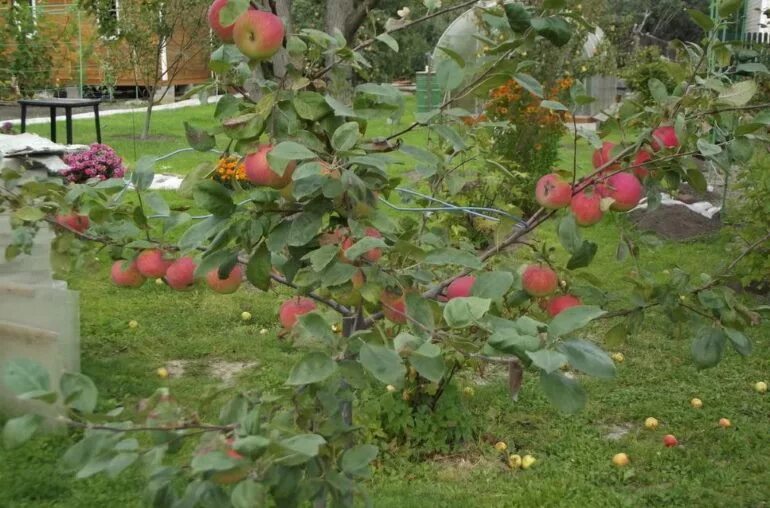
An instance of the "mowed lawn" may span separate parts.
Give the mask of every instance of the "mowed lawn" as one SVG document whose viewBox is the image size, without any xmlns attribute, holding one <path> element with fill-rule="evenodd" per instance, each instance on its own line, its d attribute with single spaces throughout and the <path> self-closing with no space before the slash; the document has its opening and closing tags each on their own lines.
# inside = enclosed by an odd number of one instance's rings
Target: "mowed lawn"
<svg viewBox="0 0 770 508">
<path fill-rule="evenodd" d="M 468 418 L 478 432 L 468 441 L 445 453 L 414 459 L 414 449 L 389 447 L 380 457 L 368 486 L 377 508 L 431 507 L 606 506 L 767 506 L 770 501 L 770 394 L 760 395 L 751 388 L 756 381 L 770 379 L 770 326 L 766 323 L 749 331 L 755 350 L 748 359 L 726 350 L 725 360 L 715 369 L 697 371 L 690 360 L 690 332 L 671 325 L 662 315 L 651 312 L 638 335 L 608 349 L 625 354 L 614 381 L 584 379 L 590 399 L 587 409 L 574 416 L 562 416 L 543 398 L 534 373 L 528 373 L 518 403 L 510 402 L 500 368 L 488 368 L 482 378 L 475 372 L 457 378 L 457 388 L 474 387 L 475 396 L 462 398 Z M 254 364 L 236 373 L 233 382 L 240 388 L 270 387 L 282 382 L 299 355 L 277 336 L 277 302 L 290 293 L 278 288 L 265 293 L 245 288 L 232 295 L 218 295 L 201 288 L 182 294 L 149 282 L 138 290 L 121 290 L 108 283 L 108 261 L 101 257 L 89 271 L 71 275 L 69 282 L 81 295 L 82 368 L 100 387 L 101 408 L 109 409 L 120 403 L 129 408 L 160 386 L 167 385 L 180 401 L 194 406 L 221 386 L 221 373 L 211 370 L 244 362 Z M 56 461 L 75 440 L 62 436 L 42 437 L 15 451 L 0 450 L 0 507 L 141 507 L 142 473 L 137 467 L 115 481 L 102 476 L 81 481 L 60 470 Z M 694 274 L 717 270 L 736 254 L 719 234 L 697 242 L 640 244 L 642 268 L 656 274 L 675 265 Z M 583 234 L 600 245 L 596 260 L 586 271 L 600 279 L 621 300 L 627 287 L 622 278 L 637 267 L 632 259 L 616 262 L 615 250 L 620 230 L 630 228 L 624 217 L 614 215 Z M 157 114 L 154 130 L 176 138 L 175 148 L 185 145 L 180 123 L 185 119 L 206 125 L 211 106 Z M 492 444 L 501 439 L 520 454 L 533 454 L 538 460 L 530 470 L 513 472 L 504 467 Z M 129 119 L 121 117 L 105 117 L 105 134 L 131 132 Z M 167 380 L 158 379 L 155 369 L 183 359 L 185 373 Z M 585 337 L 603 343 L 603 333 L 615 323 L 605 321 L 586 330 Z M 140 153 L 158 154 L 173 149 L 170 143 L 140 145 Z M 613 454 L 625 451 L 632 463 L 621 470 L 610 464 Z M 555 245 L 554 223 L 543 227 L 538 238 Z M 104 138 L 131 162 L 130 143 L 118 145 L 106 134 Z M 652 415 L 662 422 L 657 431 L 644 430 L 643 420 Z M 681 445 L 670 449 L 663 447 L 662 436 L 674 433 Z M 201 155 L 193 154 L 186 163 L 175 167 L 181 173 L 195 166 Z M 724 430 L 716 424 L 720 417 L 730 418 L 733 427 Z M 581 167 L 587 167 L 589 150 L 581 144 Z M 699 411 L 688 406 L 692 396 L 704 400 Z M 217 404 L 200 409 L 204 416 L 216 415 Z M 526 251 L 516 251 L 514 260 L 525 262 Z M 244 310 L 254 316 L 246 323 L 239 317 Z M 395 126 L 372 125 L 374 132 Z M 130 320 L 139 321 L 136 330 L 127 327 Z"/>
</svg>

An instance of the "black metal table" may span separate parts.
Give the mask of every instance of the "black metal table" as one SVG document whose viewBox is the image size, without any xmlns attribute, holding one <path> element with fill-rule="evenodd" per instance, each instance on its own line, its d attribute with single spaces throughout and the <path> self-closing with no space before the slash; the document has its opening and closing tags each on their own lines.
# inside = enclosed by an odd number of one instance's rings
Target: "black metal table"
<svg viewBox="0 0 770 508">
<path fill-rule="evenodd" d="M 72 129 L 72 109 L 76 108 L 93 107 L 94 113 L 97 143 L 101 143 L 101 138 L 99 112 L 100 99 L 23 99 L 18 101 L 21 107 L 21 131 L 23 134 L 26 130 L 26 119 L 27 107 L 47 107 L 50 111 L 50 124 L 51 140 L 56 142 L 56 112 L 57 108 L 64 108 L 66 119 L 66 130 L 67 144 L 72 144 L 73 140 Z"/>
</svg>

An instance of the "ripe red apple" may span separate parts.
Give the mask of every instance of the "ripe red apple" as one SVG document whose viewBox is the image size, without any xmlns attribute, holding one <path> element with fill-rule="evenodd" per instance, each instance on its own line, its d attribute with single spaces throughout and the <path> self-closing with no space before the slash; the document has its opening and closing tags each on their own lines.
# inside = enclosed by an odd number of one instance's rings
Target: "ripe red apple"
<svg viewBox="0 0 770 508">
<path fill-rule="evenodd" d="M 553 173 L 545 175 L 538 180 L 535 192 L 537 202 L 542 206 L 549 209 L 556 209 L 563 208 L 569 205 L 572 195 L 572 188 L 570 183 L 561 178 L 558 174 Z"/>
<path fill-rule="evenodd" d="M 639 202 L 643 194 L 643 187 L 637 178 L 633 174 L 620 172 L 611 176 L 602 184 L 598 188 L 601 196 L 613 198 L 614 202 L 611 204 L 610 209 L 616 211 L 627 211 L 633 209 Z"/>
<path fill-rule="evenodd" d="M 539 297 L 548 295 L 554 292 L 558 286 L 558 278 L 556 273 L 550 267 L 539 265 L 530 265 L 522 272 L 522 285 L 524 290 L 530 295 Z"/>
<path fill-rule="evenodd" d="M 731 425 L 731 423 L 729 419 L 722 417 L 718 422 L 719 426 L 723 428 L 729 428 Z"/>
<path fill-rule="evenodd" d="M 589 226 L 597 223 L 602 219 L 603 215 L 601 208 L 601 195 L 592 189 L 584 189 L 573 197 L 570 204 L 570 208 L 575 218 L 577 224 L 581 226 Z"/>
<path fill-rule="evenodd" d="M 280 18 L 269 12 L 250 9 L 237 18 L 234 25 L 232 37 L 239 50 L 246 56 L 253 60 L 264 60 L 270 58 L 281 48 L 284 36 L 284 24 Z"/>
<path fill-rule="evenodd" d="M 155 278 L 164 277 L 168 268 L 173 262 L 173 260 L 165 259 L 163 250 L 158 249 L 148 249 L 141 252 L 136 259 L 136 264 L 139 271 L 143 276 L 150 278 Z"/>
<path fill-rule="evenodd" d="M 119 260 L 114 262 L 111 269 L 111 278 L 114 284 L 120 287 L 136 288 L 141 286 L 146 280 L 138 270 L 135 262 L 127 263 L 123 260 Z"/>
<path fill-rule="evenodd" d="M 231 270 L 226 278 L 222 279 L 219 275 L 219 269 L 215 268 L 207 273 L 206 278 L 207 285 L 215 292 L 223 294 L 229 294 L 235 292 L 239 287 L 242 281 L 243 271 L 240 264 L 236 264 Z"/>
<path fill-rule="evenodd" d="M 580 299 L 572 295 L 560 295 L 554 297 L 549 300 L 547 305 L 546 310 L 550 317 L 554 317 L 568 308 L 583 305 Z"/>
<path fill-rule="evenodd" d="M 642 165 L 643 164 L 651 160 L 652 160 L 652 156 L 647 150 L 643 150 L 638 152 L 634 158 L 632 165 L 635 166 L 632 171 L 636 176 L 639 180 L 643 180 L 649 176 L 649 172 L 648 168 Z"/>
<path fill-rule="evenodd" d="M 476 280 L 476 277 L 472 275 L 466 275 L 455 279 L 446 287 L 446 299 L 449 300 L 460 297 L 467 297 L 471 296 L 472 288 Z"/>
<path fill-rule="evenodd" d="M 592 157 L 592 161 L 594 168 L 598 169 L 608 163 L 613 158 L 611 152 L 616 146 L 613 142 L 604 141 L 600 149 L 595 150 Z M 621 166 L 617 163 L 603 169 L 602 172 L 607 172 L 607 173 L 618 170 Z"/>
<path fill-rule="evenodd" d="M 57 215 L 55 219 L 56 223 L 63 227 L 79 233 L 82 233 L 89 227 L 90 221 L 88 216 L 74 213 Z"/>
<path fill-rule="evenodd" d="M 175 260 L 168 268 L 166 272 L 165 279 L 168 285 L 175 290 L 184 290 L 192 288 L 195 282 L 194 273 L 196 269 L 196 265 L 193 259 L 189 255 Z"/>
<path fill-rule="evenodd" d="M 678 442 L 677 438 L 673 435 L 672 434 L 668 434 L 663 437 L 663 442 L 666 447 L 673 447 L 677 446 Z"/>
<path fill-rule="evenodd" d="M 214 31 L 221 40 L 226 43 L 233 43 L 233 33 L 234 23 L 226 26 L 223 26 L 220 21 L 220 12 L 227 4 L 228 0 L 214 0 L 210 7 L 209 6 L 207 17 L 210 28 Z"/>
<path fill-rule="evenodd" d="M 663 126 L 654 130 L 652 134 L 651 146 L 654 151 L 659 151 L 662 147 L 669 148 L 674 148 L 679 145 L 679 141 L 674 126 Z"/>
<path fill-rule="evenodd" d="M 381 294 L 381 301 L 383 305 L 383 313 L 386 318 L 397 324 L 404 324 L 407 322 L 405 296 L 393 293 L 386 290 Z"/>
<path fill-rule="evenodd" d="M 261 145 L 257 152 L 247 155 L 244 161 L 244 167 L 247 179 L 252 183 L 256 185 L 267 186 L 272 188 L 279 189 L 286 187 L 292 180 L 292 174 L 296 166 L 296 162 L 292 161 L 285 168 L 283 176 L 280 176 L 271 169 L 267 160 L 267 154 L 273 149 L 272 145 Z"/>
<path fill-rule="evenodd" d="M 316 305 L 314 301 L 309 298 L 303 297 L 296 297 L 286 301 L 280 306 L 279 313 L 279 319 L 282 325 L 286 329 L 290 329 L 295 326 L 299 317 L 316 309 Z"/>
</svg>

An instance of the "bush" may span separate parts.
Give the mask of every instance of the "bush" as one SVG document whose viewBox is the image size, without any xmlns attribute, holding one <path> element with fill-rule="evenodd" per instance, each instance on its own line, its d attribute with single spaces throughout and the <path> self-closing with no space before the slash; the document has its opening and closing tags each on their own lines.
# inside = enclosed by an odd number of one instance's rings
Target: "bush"
<svg viewBox="0 0 770 508">
<path fill-rule="evenodd" d="M 676 84 L 668 71 L 666 67 L 666 60 L 661 54 L 660 50 L 656 45 L 639 49 L 628 59 L 632 63 L 625 67 L 621 73 L 621 77 L 625 79 L 629 90 L 639 93 L 646 103 L 652 102 L 653 100 L 648 84 L 649 80 L 653 78 L 660 80 L 666 87 L 669 90 L 673 89 Z"/>
<path fill-rule="evenodd" d="M 100 180 L 105 180 L 109 178 L 122 178 L 125 172 L 123 161 L 110 146 L 103 144 L 92 144 L 88 150 L 74 154 L 64 155 L 64 161 L 70 168 L 62 174 L 69 182 L 78 183 L 83 183 L 93 178 L 97 178 Z"/>
<path fill-rule="evenodd" d="M 752 160 L 737 176 L 736 186 L 740 199 L 735 200 L 735 213 L 730 216 L 735 225 L 735 236 L 739 239 L 736 248 L 736 252 L 745 249 L 748 245 L 770 234 L 770 202 L 767 198 L 770 193 L 770 173 L 767 169 L 770 165 L 770 153 L 757 153 Z M 746 285 L 756 284 L 770 290 L 770 253 L 767 248 L 759 248 L 750 253 L 741 265 L 742 269 L 740 273 L 742 283 Z"/>
</svg>

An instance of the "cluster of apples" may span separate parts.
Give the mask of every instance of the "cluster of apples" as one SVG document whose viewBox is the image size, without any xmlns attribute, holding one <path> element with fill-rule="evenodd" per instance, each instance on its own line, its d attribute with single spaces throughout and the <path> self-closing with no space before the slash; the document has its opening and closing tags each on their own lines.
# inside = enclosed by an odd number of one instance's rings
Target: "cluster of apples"
<svg viewBox="0 0 770 508">
<path fill-rule="evenodd" d="M 163 281 L 173 289 L 181 291 L 191 289 L 195 284 L 196 280 L 195 273 L 197 266 L 193 258 L 188 256 L 184 256 L 177 259 L 170 259 L 167 253 L 160 249 L 145 249 L 132 261 L 118 260 L 113 263 L 111 270 L 111 279 L 117 287 L 137 288 L 143 285 L 147 278 L 155 278 Z M 205 279 L 209 288 L 218 293 L 227 294 L 235 292 L 240 286 L 243 276 L 243 270 L 240 264 L 235 264 L 231 269 L 227 277 L 221 279 L 218 268 L 214 268 L 206 274 Z"/>
<path fill-rule="evenodd" d="M 652 153 L 646 149 L 639 151 L 632 160 L 632 172 L 621 171 L 620 163 L 609 164 L 612 159 L 612 153 L 616 145 L 610 142 L 605 142 L 593 153 L 592 162 L 595 169 L 602 169 L 599 173 L 589 180 L 575 187 L 556 173 L 547 174 L 540 178 L 536 185 L 536 199 L 541 206 L 548 209 L 559 209 L 569 206 L 577 224 L 581 226 L 588 226 L 598 223 L 604 215 L 602 200 L 606 198 L 612 199 L 609 210 L 621 212 L 628 211 L 637 206 L 643 195 L 642 181 L 649 175 L 649 170 L 643 165 L 652 159 Z M 653 152 L 677 147 L 680 143 L 672 126 L 662 126 L 653 131 L 649 147 Z"/>
<path fill-rule="evenodd" d="M 285 32 L 284 24 L 280 18 L 271 13 L 251 7 L 242 14 L 230 25 L 221 25 L 220 12 L 227 4 L 229 0 L 214 0 L 208 11 L 208 22 L 213 32 L 224 42 L 230 44 L 234 43 L 243 54 L 252 60 L 257 61 L 269 59 L 281 48 Z"/>
</svg>

